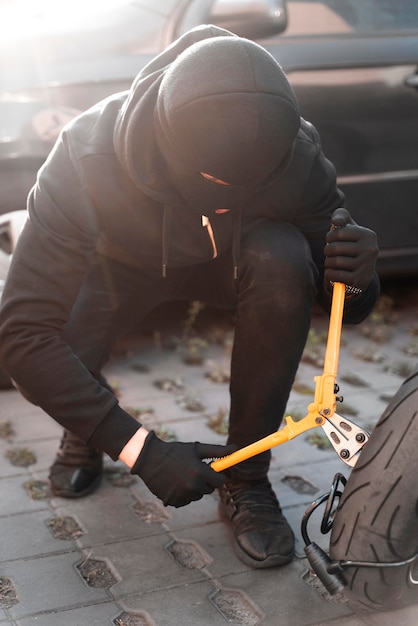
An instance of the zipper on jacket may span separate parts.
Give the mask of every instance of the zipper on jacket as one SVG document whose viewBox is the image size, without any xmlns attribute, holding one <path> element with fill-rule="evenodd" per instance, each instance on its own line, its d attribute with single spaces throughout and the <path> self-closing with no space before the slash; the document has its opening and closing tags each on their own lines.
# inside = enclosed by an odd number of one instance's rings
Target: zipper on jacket
<svg viewBox="0 0 418 626">
<path fill-rule="evenodd" d="M 218 256 L 218 252 L 216 243 L 212 226 L 208 217 L 204 215 L 202 215 L 202 224 L 206 229 L 212 245 L 213 254 L 212 258 L 214 259 Z"/>
</svg>

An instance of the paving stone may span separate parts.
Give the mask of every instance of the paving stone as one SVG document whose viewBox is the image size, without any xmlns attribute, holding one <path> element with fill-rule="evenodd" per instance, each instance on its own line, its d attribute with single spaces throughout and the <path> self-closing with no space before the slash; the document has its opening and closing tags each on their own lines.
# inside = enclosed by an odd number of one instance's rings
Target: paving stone
<svg viewBox="0 0 418 626">
<path fill-rule="evenodd" d="M 274 470 L 270 471 L 269 476 L 277 496 L 283 506 L 290 506 L 297 505 L 301 503 L 309 503 L 330 490 L 334 477 L 336 473 L 341 473 L 347 478 L 351 472 L 351 468 L 340 461 L 334 453 L 330 455 L 324 455 L 322 460 L 313 462 L 308 465 L 299 459 L 297 464 L 291 463 L 282 466 L 280 470 Z M 298 493 L 282 480 L 287 476 L 300 477 L 316 488 L 315 494 Z"/>
<path fill-rule="evenodd" d="M 144 611 L 139 612 L 133 611 L 122 611 L 113 621 L 114 624 L 118 626 L 154 626 L 155 624 L 154 620 Z"/>
<path fill-rule="evenodd" d="M 206 578 L 205 574 L 200 570 L 195 570 L 180 566 L 170 554 L 166 547 L 172 542 L 173 537 L 167 533 L 134 540 L 128 542 L 111 544 L 92 550 L 92 558 L 107 558 L 122 578 L 111 591 L 118 597 L 122 597 L 132 594 L 150 592 L 156 589 L 166 589 L 179 585 L 190 584 Z"/>
<path fill-rule="evenodd" d="M 148 499 L 141 499 L 137 498 L 131 508 L 137 518 L 142 522 L 146 524 L 160 524 L 164 526 L 170 517 L 166 507 L 163 506 L 161 502 L 156 501 L 152 501 Z"/>
<path fill-rule="evenodd" d="M 24 482 L 31 478 L 26 469 L 21 475 L 9 477 L 0 479 L 0 517 L 7 515 L 11 516 L 16 514 L 44 510 L 47 508 L 46 502 L 33 500 L 29 498 L 23 486 Z"/>
<path fill-rule="evenodd" d="M 220 435 L 208 426 L 208 418 L 200 413 L 182 419 L 170 421 L 167 425 L 175 432 L 179 441 L 200 441 L 206 443 L 220 444 L 224 445 L 226 441 L 226 435 Z"/>
<path fill-rule="evenodd" d="M 331 620 L 311 625 L 314 626 L 393 626 L 397 625 L 402 626 L 415 626 L 418 622 L 418 608 L 413 606 L 396 611 L 391 611 L 373 614 L 356 612 L 352 615 L 335 620 Z"/>
<path fill-rule="evenodd" d="M 202 570 L 210 565 L 212 561 L 210 557 L 200 545 L 194 541 L 186 540 L 179 540 L 175 538 L 165 546 L 165 548 L 177 563 L 182 567 L 189 569 Z"/>
<path fill-rule="evenodd" d="M 63 499 L 56 499 L 58 514 L 63 515 L 71 514 L 76 516 L 85 531 L 84 535 L 77 540 L 80 546 L 86 547 L 141 537 L 161 533 L 162 529 L 159 524 L 149 524 L 142 522 L 134 512 L 132 508 L 138 501 L 129 490 L 103 485 L 98 491 L 90 497 L 70 502 Z"/>
<path fill-rule="evenodd" d="M 185 418 L 188 420 L 196 416 L 191 412 L 186 412 L 176 401 L 176 396 L 167 392 L 159 392 L 161 397 L 156 399 L 143 393 L 137 402 L 124 402 L 121 397 L 121 404 L 129 413 L 129 408 L 137 409 L 150 406 L 154 408 L 154 412 L 146 417 L 146 421 L 139 419 L 148 429 L 158 427 L 171 425 L 171 423 L 180 422 Z"/>
<path fill-rule="evenodd" d="M 58 440 L 54 439 L 46 439 L 44 440 L 32 440 L 24 442 L 25 447 L 26 447 L 34 453 L 36 460 L 34 464 L 29 467 L 32 474 L 44 470 L 49 470 L 50 467 L 55 457 L 58 447 Z"/>
<path fill-rule="evenodd" d="M 63 429 L 49 416 L 38 407 L 33 406 L 16 392 L 13 392 L 17 395 L 15 406 L 14 415 L 8 418 L 12 422 L 15 433 L 13 438 L 16 443 L 40 440 L 47 438 L 54 438 L 59 439 Z"/>
<path fill-rule="evenodd" d="M 223 626 L 227 623 L 224 617 L 209 599 L 216 590 L 215 586 L 209 581 L 201 581 L 190 584 L 177 584 L 170 588 L 141 595 L 133 595 L 124 599 L 123 603 L 127 610 L 136 611 L 146 611 L 158 626 Z"/>
<path fill-rule="evenodd" d="M 295 535 L 296 555 L 302 559 L 307 559 L 304 551 L 305 543 L 303 540 L 301 532 L 301 525 L 302 519 L 309 505 L 300 503 L 298 506 L 285 507 L 283 511 Z M 328 552 L 329 548 L 330 534 L 323 535 L 320 529 L 320 525 L 322 521 L 323 508 L 320 508 L 317 513 L 313 514 L 308 525 L 308 535 L 311 541 L 316 543 L 324 550 Z M 308 566 L 307 561 L 305 561 L 306 569 Z"/>
<path fill-rule="evenodd" d="M 5 576 L 0 576 L 0 606 L 5 612 L 13 606 L 19 602 L 15 586 L 12 580 Z"/>
<path fill-rule="evenodd" d="M 91 588 L 87 585 L 76 569 L 76 565 L 81 562 L 84 557 L 81 553 L 72 552 L 70 553 L 25 560 L 15 561 L 6 565 L 3 574 L 14 582 L 20 602 L 10 609 L 10 614 L 17 619 L 44 612 L 65 610 L 107 600 L 109 596 L 107 590 Z"/>
<path fill-rule="evenodd" d="M 322 619 L 336 618 L 352 613 L 345 605 L 326 601 L 301 580 L 302 570 L 298 562 L 294 561 L 286 566 L 267 570 L 257 570 L 256 575 L 251 571 L 227 575 L 221 578 L 222 588 L 230 590 L 239 590 L 247 595 L 256 606 L 261 607 L 265 615 L 264 624 L 286 626 L 301 626 L 309 624 L 321 623 Z"/>
<path fill-rule="evenodd" d="M 217 589 L 216 592 L 210 595 L 210 600 L 216 607 L 227 622 L 237 623 L 243 626 L 255 626 L 261 622 L 265 616 L 263 612 L 245 593 L 240 590 L 222 589 Z"/>
<path fill-rule="evenodd" d="M 271 469 L 284 468 L 300 463 L 305 465 L 318 462 L 322 463 L 325 459 L 335 458 L 335 454 L 332 449 L 320 450 L 306 440 L 309 432 L 321 434 L 323 433 L 322 429 L 318 428 L 303 434 L 281 445 L 272 448 L 272 460 Z"/>
<path fill-rule="evenodd" d="M 27 476 L 28 472 L 26 468 L 21 467 L 17 467 L 11 464 L 9 460 L 6 456 L 6 452 L 13 447 L 13 444 L 9 442 L 5 442 L 4 440 L 0 440 L 0 481 L 7 477 L 23 476 Z"/>
<path fill-rule="evenodd" d="M 359 614 L 338 598 L 330 598 L 310 572 L 304 552 L 300 524 L 306 509 L 316 497 L 329 490 L 335 471 L 348 475 L 351 469 L 340 461 L 332 450 L 319 450 L 306 441 L 306 434 L 272 450 L 273 458 L 270 477 L 296 538 L 297 557 L 288 565 L 270 570 L 251 570 L 234 555 L 230 528 L 218 519 L 216 492 L 182 509 L 164 508 L 139 478 L 128 487 L 114 487 L 106 477 L 94 495 L 78 500 L 53 498 L 42 501 L 31 501 L 22 485 L 28 479 L 47 481 L 49 468 L 61 435 L 61 427 L 14 391 L 0 393 L 0 421 L 11 420 L 16 434 L 10 442 L 0 438 L 0 532 L 8 538 L 0 554 L 0 573 L 14 582 L 20 603 L 9 609 L 0 609 L 0 624 L 10 626 L 88 626 L 96 624 L 114 626 L 116 617 L 123 615 L 136 617 L 139 626 L 219 626 L 228 623 L 244 626 L 375 626 L 414 626 L 418 621 L 418 607 L 381 614 L 371 613 Z M 110 381 L 116 383 L 122 406 L 136 408 L 152 407 L 155 413 L 144 416 L 145 423 L 172 431 L 183 441 L 197 439 L 223 443 L 225 438 L 208 427 L 206 414 L 229 404 L 228 384 L 214 384 L 204 374 L 211 365 L 188 366 L 182 362 L 178 353 L 159 350 L 153 338 L 134 335 L 125 342 L 123 349 L 107 366 L 105 372 Z M 367 388 L 339 381 L 345 402 L 359 411 L 354 420 L 365 425 L 378 418 L 388 402 L 381 397 L 399 389 L 402 379 L 386 366 L 399 362 L 417 362 L 401 351 L 409 340 L 408 327 L 416 322 L 416 309 L 398 323 L 390 340 L 384 345 L 367 344 L 385 356 L 385 363 L 369 363 L 358 358 L 355 352 L 365 348 L 364 326 L 344 329 L 338 378 L 352 371 L 368 382 Z M 76 568 L 86 559 L 106 565 L 117 581 L 107 589 L 90 587 Z M 85 534 L 74 540 L 57 540 L 44 523 L 55 515 L 74 518 Z M 4 456 L 6 449 L 15 445 L 31 447 L 37 456 L 37 462 L 27 469 L 12 466 Z M 311 539 L 327 550 L 330 537 L 319 532 L 323 511 L 319 509 L 312 517 L 308 530 Z M 303 416 L 312 398 L 293 389 L 286 413 Z M 302 362 L 297 373 L 297 381 L 312 388 L 321 368 Z M 175 393 L 159 390 L 154 383 L 164 377 L 181 377 L 185 388 Z M 187 411 L 176 400 L 182 393 L 199 397 L 206 409 L 197 412 Z M 211 346 L 207 358 L 220 363 L 225 361 L 227 353 L 221 346 Z M 326 317 L 318 316 L 312 326 L 320 333 L 327 328 Z M 139 361 L 148 365 L 149 371 L 141 374 L 135 366 Z M 115 464 L 105 457 L 106 468 L 125 468 L 120 462 Z M 308 483 L 318 489 L 314 494 L 304 490 Z M 163 341 L 172 333 L 164 329 Z"/>
<path fill-rule="evenodd" d="M 114 620 L 120 612 L 120 609 L 115 602 L 109 601 L 108 602 L 94 604 L 84 607 L 62 611 L 59 614 L 59 618 L 55 611 L 25 618 L 19 620 L 19 626 L 114 626 Z"/>
<path fill-rule="evenodd" d="M 33 512 L 5 517 L 0 517 L 0 535 L 2 539 L 1 558 L 3 562 L 45 555 L 71 549 L 71 544 L 55 539 L 45 522 L 52 516 L 52 512 L 48 510 L 41 511 Z"/>
<path fill-rule="evenodd" d="M 186 507 L 182 507 L 177 509 L 169 508 L 170 518 L 166 521 L 166 526 L 172 531 L 198 526 L 206 526 L 212 523 L 216 523 L 219 521 L 218 508 L 218 497 L 216 491 L 212 494 L 205 495 L 201 500 L 191 503 Z"/>
<path fill-rule="evenodd" d="M 195 526 L 182 530 L 177 530 L 175 535 L 179 540 L 188 541 L 192 541 L 201 546 L 204 551 L 211 557 L 212 563 L 208 567 L 211 577 L 220 578 L 233 572 L 236 573 L 250 570 L 250 568 L 242 563 L 234 554 L 232 546 L 232 533 L 228 525 L 219 521 L 218 522 L 199 527 Z"/>
<path fill-rule="evenodd" d="M 156 502 L 161 502 L 150 492 L 148 488 L 145 484 L 139 477 L 135 477 L 135 482 L 130 486 L 129 490 L 134 498 L 141 500 L 150 500 Z M 175 509 L 172 507 L 164 507 L 168 515 L 171 516 Z"/>
<path fill-rule="evenodd" d="M 7 419 L 13 421 L 17 415 L 26 412 L 29 414 L 33 414 L 33 410 L 34 406 L 24 400 L 20 393 L 13 389 L 1 391 L 0 417 L 1 421 Z"/>
</svg>

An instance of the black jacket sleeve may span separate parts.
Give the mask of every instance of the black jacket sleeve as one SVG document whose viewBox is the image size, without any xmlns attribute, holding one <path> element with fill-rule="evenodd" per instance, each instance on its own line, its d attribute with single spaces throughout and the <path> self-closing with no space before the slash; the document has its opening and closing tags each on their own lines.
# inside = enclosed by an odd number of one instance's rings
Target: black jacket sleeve
<svg viewBox="0 0 418 626">
<path fill-rule="evenodd" d="M 100 227 L 94 210 L 85 194 L 71 159 L 64 134 L 42 169 L 28 200 L 28 219 L 14 253 L 3 294 L 0 316 L 0 361 L 5 370 L 32 401 L 37 404 L 63 426 L 71 430 L 83 440 L 102 449 L 115 459 L 126 442 L 139 427 L 138 422 L 119 407 L 115 396 L 98 382 L 75 355 L 65 340 L 63 330 L 75 299 L 93 256 Z"/>
<path fill-rule="evenodd" d="M 331 162 L 327 159 L 322 150 L 319 133 L 311 124 L 303 120 L 303 128 L 309 141 L 315 146 L 316 152 L 307 181 L 302 194 L 296 218 L 294 222 L 307 238 L 315 265 L 318 269 L 318 279 L 317 284 L 318 302 L 325 311 L 329 312 L 331 301 L 330 291 L 324 288 L 324 249 L 326 241 L 326 235 L 331 225 L 331 218 L 334 210 L 340 207 L 346 207 L 346 201 L 344 195 L 337 185 L 335 168 Z M 380 292 L 380 285 L 378 277 L 375 272 L 367 290 L 358 296 L 346 300 L 343 320 L 345 324 L 357 324 L 364 320 L 372 310 Z"/>
</svg>

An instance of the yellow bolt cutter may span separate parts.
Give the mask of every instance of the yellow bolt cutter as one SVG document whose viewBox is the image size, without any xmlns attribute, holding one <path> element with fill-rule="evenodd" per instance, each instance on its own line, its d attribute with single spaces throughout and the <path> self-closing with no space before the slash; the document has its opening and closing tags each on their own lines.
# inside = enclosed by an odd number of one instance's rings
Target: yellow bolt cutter
<svg viewBox="0 0 418 626">
<path fill-rule="evenodd" d="M 367 431 L 359 427 L 350 420 L 342 417 L 336 413 L 336 403 L 343 400 L 338 394 L 337 375 L 342 324 L 345 296 L 345 284 L 334 282 L 327 342 L 325 356 L 323 373 L 319 376 L 314 377 L 315 385 L 314 401 L 308 405 L 308 414 L 300 420 L 294 421 L 290 415 L 285 418 L 285 425 L 276 432 L 237 451 L 232 454 L 212 462 L 211 467 L 216 471 L 222 471 L 249 458 L 274 447 L 282 444 L 311 429 L 321 426 L 330 442 L 343 462 L 352 467 L 356 464 L 360 452 L 370 436 Z"/>
</svg>

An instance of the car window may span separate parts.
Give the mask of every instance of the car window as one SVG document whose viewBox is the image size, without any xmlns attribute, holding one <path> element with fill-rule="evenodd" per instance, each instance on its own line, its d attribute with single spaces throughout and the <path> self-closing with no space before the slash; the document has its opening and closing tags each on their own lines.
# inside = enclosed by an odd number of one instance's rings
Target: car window
<svg viewBox="0 0 418 626">
<path fill-rule="evenodd" d="M 342 33 L 396 31 L 418 29 L 418 0 L 287 0 L 288 26 L 282 36 L 294 36 L 310 34 L 323 35 Z"/>
</svg>

